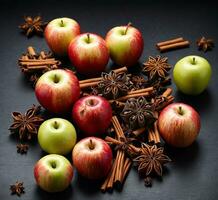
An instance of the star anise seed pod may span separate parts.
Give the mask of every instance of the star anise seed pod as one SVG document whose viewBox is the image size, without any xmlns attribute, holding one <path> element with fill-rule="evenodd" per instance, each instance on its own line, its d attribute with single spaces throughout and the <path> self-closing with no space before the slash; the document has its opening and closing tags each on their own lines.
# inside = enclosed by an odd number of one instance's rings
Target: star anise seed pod
<svg viewBox="0 0 218 200">
<path fill-rule="evenodd" d="M 30 109 L 29 108 L 25 114 L 23 114 L 19 112 L 13 112 L 12 115 L 14 121 L 12 125 L 10 126 L 9 130 L 13 133 L 18 131 L 19 135 L 20 140 L 24 139 L 28 139 L 28 140 L 32 139 L 33 136 L 37 135 L 38 128 L 40 125 L 44 120 L 41 116 L 37 115 L 41 108 L 42 107 L 33 105 Z"/>
<path fill-rule="evenodd" d="M 148 75 L 149 80 L 156 79 L 156 78 L 160 78 L 165 79 L 168 74 L 168 72 L 171 68 L 171 67 L 168 63 L 168 59 L 167 57 L 163 57 L 163 58 L 159 55 L 155 57 L 149 56 L 148 62 L 147 60 L 144 64 L 144 67 L 142 71 L 143 72 Z"/>
<path fill-rule="evenodd" d="M 156 119 L 154 115 L 154 111 L 153 107 L 151 103 L 147 102 L 147 101 L 144 96 L 137 98 L 139 99 L 132 98 L 128 100 L 127 101 L 123 110 L 120 115 L 126 123 L 128 123 L 131 129 L 140 128 L 147 126 L 149 126 L 156 121 Z"/>
<path fill-rule="evenodd" d="M 17 194 L 19 196 L 24 193 L 25 193 L 24 189 L 25 189 L 23 185 L 23 182 L 18 182 L 18 180 L 15 184 L 11 185 L 10 186 L 11 194 Z"/>
<path fill-rule="evenodd" d="M 208 39 L 204 37 L 201 37 L 201 38 L 197 40 L 197 43 L 196 41 L 199 50 L 203 50 L 205 52 L 212 49 L 214 47 L 214 43 L 212 39 Z"/>
<path fill-rule="evenodd" d="M 138 166 L 138 171 L 146 176 L 148 176 L 152 174 L 153 173 L 157 174 L 158 176 L 162 176 L 162 166 L 165 164 L 169 162 L 171 162 L 171 160 L 168 156 L 164 154 L 164 149 L 161 147 L 158 148 L 156 145 L 150 146 L 144 143 L 143 142 L 141 149 L 141 151 L 140 155 L 133 160 Z"/>
<path fill-rule="evenodd" d="M 18 144 L 17 147 L 17 152 L 21 154 L 26 154 L 29 148 L 29 145 L 25 144 Z"/>
<path fill-rule="evenodd" d="M 44 29 L 46 27 L 47 23 L 42 21 L 42 20 L 41 16 L 32 17 L 28 16 L 26 17 L 24 17 L 24 19 L 25 23 L 20 25 L 19 28 L 23 30 L 23 32 L 27 35 L 25 36 L 29 37 L 35 34 L 41 36 L 43 35 Z"/>
<path fill-rule="evenodd" d="M 117 73 L 112 70 L 111 72 L 107 73 L 103 72 L 102 75 L 102 79 L 98 84 L 98 88 L 101 92 L 104 97 L 108 99 L 116 99 L 120 96 L 126 95 L 129 90 L 130 84 L 130 79 L 126 73 Z"/>
</svg>

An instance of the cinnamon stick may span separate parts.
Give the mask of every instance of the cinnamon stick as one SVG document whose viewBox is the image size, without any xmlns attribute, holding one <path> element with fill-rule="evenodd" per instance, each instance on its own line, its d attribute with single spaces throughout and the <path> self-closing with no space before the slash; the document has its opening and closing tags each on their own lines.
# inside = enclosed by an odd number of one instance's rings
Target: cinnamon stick
<svg viewBox="0 0 218 200">
<path fill-rule="evenodd" d="M 148 96 L 151 94 L 148 92 L 141 92 L 143 93 L 130 94 L 119 98 L 115 100 L 120 101 L 125 101 L 129 99 L 130 98 L 136 98 L 142 96 Z"/>
<path fill-rule="evenodd" d="M 95 86 L 100 82 L 98 81 L 94 82 L 90 82 L 92 83 L 87 82 L 87 83 L 80 84 L 80 88 L 83 89 L 89 87 Z"/>
<path fill-rule="evenodd" d="M 172 88 L 167 88 L 162 95 L 162 96 L 167 97 L 170 95 L 171 95 L 172 91 Z"/>
<path fill-rule="evenodd" d="M 184 41 L 183 37 L 178 37 L 180 38 L 177 38 L 165 41 L 157 43 L 156 45 L 158 49 L 161 45 L 162 46 L 169 45 L 175 43 L 181 42 Z"/>
<path fill-rule="evenodd" d="M 147 128 L 144 127 L 137 129 L 132 132 L 134 135 L 135 136 L 137 137 L 138 136 L 142 134 L 146 129 Z"/>
<path fill-rule="evenodd" d="M 146 92 L 150 92 L 153 91 L 154 88 L 152 87 L 147 87 L 149 88 L 145 88 L 137 90 L 131 91 L 127 93 L 129 95 L 142 93 Z"/>
<path fill-rule="evenodd" d="M 184 41 L 180 42 L 167 45 L 161 46 L 159 48 L 160 52 L 163 52 L 169 50 L 182 48 L 187 47 L 190 45 L 189 41 L 185 40 L 187 41 Z"/>
<path fill-rule="evenodd" d="M 33 47 L 31 46 L 30 45 L 27 49 L 28 53 L 32 56 L 36 56 L 36 53 Z"/>
</svg>

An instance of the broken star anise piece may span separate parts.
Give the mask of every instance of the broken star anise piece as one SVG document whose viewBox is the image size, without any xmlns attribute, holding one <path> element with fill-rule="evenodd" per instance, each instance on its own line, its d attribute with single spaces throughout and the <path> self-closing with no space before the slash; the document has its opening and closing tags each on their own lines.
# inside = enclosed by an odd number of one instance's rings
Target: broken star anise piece
<svg viewBox="0 0 218 200">
<path fill-rule="evenodd" d="M 26 154 L 29 148 L 29 145 L 27 144 L 18 144 L 17 147 L 17 152 L 21 154 Z"/>
<path fill-rule="evenodd" d="M 24 193 L 25 193 L 24 189 L 25 189 L 23 185 L 23 182 L 18 182 L 18 180 L 15 184 L 11 185 L 10 186 L 11 194 L 17 194 L 19 196 Z"/>
<path fill-rule="evenodd" d="M 134 89 L 141 89 L 146 87 L 147 83 L 147 82 L 143 76 L 137 76 L 139 75 L 135 76 L 137 75 L 133 76 L 132 76 L 131 80 L 133 84 Z"/>
<path fill-rule="evenodd" d="M 139 173 L 140 173 L 146 176 L 146 177 L 152 174 L 153 173 L 157 174 L 158 176 L 162 176 L 162 169 L 163 165 L 169 162 L 171 162 L 171 160 L 168 156 L 164 154 L 164 149 L 161 147 L 158 148 L 156 145 L 150 146 L 144 143 L 143 142 L 141 149 L 141 151 L 140 155 L 133 160 L 138 166 L 138 169 Z"/>
<path fill-rule="evenodd" d="M 40 125 L 44 120 L 41 116 L 38 115 L 39 112 L 41 108 L 42 107 L 38 106 L 33 105 L 30 109 L 29 108 L 25 114 L 23 114 L 19 112 L 13 112 L 12 115 L 14 121 L 12 125 L 11 125 L 9 129 L 12 133 L 17 132 L 19 133 L 19 137 L 21 140 L 24 139 L 28 139 L 28 140 L 32 139 L 33 136 L 37 135 L 38 128 Z"/>
<path fill-rule="evenodd" d="M 199 50 L 203 50 L 205 52 L 212 49 L 214 47 L 214 43 L 212 39 L 208 39 L 204 37 L 201 37 L 201 38 L 197 40 L 197 43 L 196 41 Z"/>
<path fill-rule="evenodd" d="M 147 126 L 150 126 L 156 119 L 154 115 L 154 111 L 153 107 L 151 103 L 147 102 L 147 100 L 142 96 L 137 99 L 133 98 L 128 99 L 123 110 L 120 114 L 124 121 L 129 125 L 131 129 L 139 128 Z"/>
<path fill-rule="evenodd" d="M 101 76 L 102 78 L 100 82 L 98 84 L 98 88 L 104 97 L 108 99 L 116 99 L 120 96 L 126 95 L 129 90 L 129 88 L 131 84 L 130 79 L 126 73 L 117 73 L 112 70 L 111 72 L 107 73 L 103 72 Z"/>
<path fill-rule="evenodd" d="M 41 36 L 43 35 L 44 29 L 46 27 L 47 23 L 42 21 L 42 20 L 41 16 L 32 17 L 28 16 L 26 17 L 24 17 L 24 19 L 25 23 L 21 24 L 19 27 L 26 35 L 28 37 L 33 36 L 35 34 Z"/>
<path fill-rule="evenodd" d="M 147 60 L 144 64 L 143 63 L 144 67 L 142 71 L 143 72 L 146 74 L 147 74 L 149 80 L 160 78 L 165 79 L 168 74 L 168 72 L 171 68 L 171 67 L 168 63 L 168 58 L 166 57 L 162 57 L 158 55 L 158 56 L 155 57 L 149 56 L 148 62 Z"/>
</svg>

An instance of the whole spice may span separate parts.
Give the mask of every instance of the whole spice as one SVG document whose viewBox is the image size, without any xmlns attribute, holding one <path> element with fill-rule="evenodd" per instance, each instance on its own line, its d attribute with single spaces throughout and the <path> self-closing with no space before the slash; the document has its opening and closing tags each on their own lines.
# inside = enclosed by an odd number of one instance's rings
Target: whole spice
<svg viewBox="0 0 218 200">
<path fill-rule="evenodd" d="M 147 100 L 143 97 L 142 96 L 137 99 L 134 98 L 128 99 L 123 110 L 120 115 L 121 115 L 122 119 L 128 124 L 129 124 L 130 128 L 134 129 L 137 128 L 142 128 L 142 127 L 151 125 L 156 119 L 154 115 L 154 109 L 151 103 L 147 102 Z"/>
<path fill-rule="evenodd" d="M 182 37 L 178 37 L 180 38 L 177 38 L 161 42 L 157 43 L 156 46 L 159 51 L 162 52 L 174 49 L 177 49 L 187 47 L 190 45 L 189 41 L 182 38 Z"/>
<path fill-rule="evenodd" d="M 142 71 L 146 74 L 148 75 L 149 80 L 161 78 L 161 79 L 165 79 L 168 74 L 168 72 L 171 68 L 171 67 L 168 63 L 168 58 L 166 57 L 162 57 L 158 55 L 158 56 L 155 57 L 149 56 L 148 61 L 147 60 L 144 64 L 144 67 Z"/>
<path fill-rule="evenodd" d="M 10 126 L 9 130 L 13 133 L 18 132 L 19 136 L 19 137 L 21 140 L 26 139 L 30 140 L 35 136 L 37 135 L 37 130 L 40 125 L 44 120 L 40 115 L 38 115 L 39 112 L 41 108 L 42 107 L 33 105 L 30 109 L 27 110 L 25 114 L 23 114 L 19 112 L 13 112 L 12 115 L 14 121 L 12 125 Z"/>
<path fill-rule="evenodd" d="M 158 175 L 158 176 L 162 176 L 162 166 L 167 163 L 170 162 L 171 162 L 171 160 L 168 156 L 163 153 L 164 149 L 161 147 L 158 148 L 156 145 L 150 146 L 144 143 L 143 143 L 141 148 L 141 152 L 139 156 L 138 156 L 133 160 L 138 166 L 138 170 L 140 174 L 143 174 L 146 178 L 154 173 Z"/>
<path fill-rule="evenodd" d="M 24 193 L 25 193 L 24 189 L 25 189 L 23 185 L 23 182 L 18 182 L 18 180 L 15 184 L 11 185 L 10 186 L 11 194 L 17 194 L 19 196 Z"/>
<path fill-rule="evenodd" d="M 17 147 L 17 152 L 21 154 L 26 154 L 29 148 L 29 145 L 25 144 L 18 144 Z"/>
<path fill-rule="evenodd" d="M 120 96 L 126 95 L 128 91 L 131 84 L 129 76 L 125 73 L 117 73 L 112 70 L 111 72 L 107 73 L 102 72 L 102 78 L 100 82 L 98 84 L 98 88 L 103 96 L 109 99 L 116 99 Z"/>
<path fill-rule="evenodd" d="M 42 16 L 30 17 L 32 16 L 28 16 L 26 17 L 25 15 L 24 20 L 25 22 L 18 27 L 21 29 L 22 29 L 23 33 L 26 34 L 27 37 L 30 37 L 34 35 L 35 34 L 41 36 L 43 36 L 44 28 L 46 27 L 47 23 L 48 22 L 43 22 L 42 18 L 40 17 Z"/>
<path fill-rule="evenodd" d="M 135 90 L 145 88 L 147 86 L 147 82 L 143 76 L 133 76 L 132 75 L 131 80 L 133 84 L 133 86 Z"/>
<path fill-rule="evenodd" d="M 54 69 L 58 69 L 60 67 L 61 63 L 60 61 L 56 60 L 50 52 L 48 53 L 41 51 L 39 54 L 35 52 L 34 48 L 30 46 L 27 49 L 27 53 L 23 54 L 20 59 L 19 57 L 18 63 L 22 72 L 28 77 L 29 77 L 29 80 L 33 85 L 34 86 L 38 79 L 42 74 L 46 72 Z"/>
<path fill-rule="evenodd" d="M 204 37 L 201 37 L 201 38 L 197 40 L 197 43 L 196 41 L 199 50 L 203 50 L 205 52 L 212 49 L 214 47 L 214 43 L 212 39 L 208 39 Z"/>
</svg>

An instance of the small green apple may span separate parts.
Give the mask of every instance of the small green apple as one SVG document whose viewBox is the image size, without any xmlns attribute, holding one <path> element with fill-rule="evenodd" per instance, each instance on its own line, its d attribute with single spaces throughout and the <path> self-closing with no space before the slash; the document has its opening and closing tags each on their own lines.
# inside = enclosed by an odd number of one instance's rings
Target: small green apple
<svg viewBox="0 0 218 200">
<path fill-rule="evenodd" d="M 211 67 L 208 61 L 204 58 L 199 56 L 191 55 L 192 56 L 187 56 L 178 61 L 175 66 L 173 71 L 173 75 L 174 81 L 178 89 L 182 92 L 189 95 L 197 95 L 204 91 L 208 84 L 211 77 L 211 73 L 212 73 Z"/>
<path fill-rule="evenodd" d="M 39 128 L 38 135 L 38 141 L 42 149 L 46 152 L 52 154 L 59 154 L 64 155 L 70 152 L 73 148 L 76 142 L 77 137 L 75 128 L 74 127 L 69 121 L 61 118 L 53 118 L 43 122 Z"/>
</svg>

